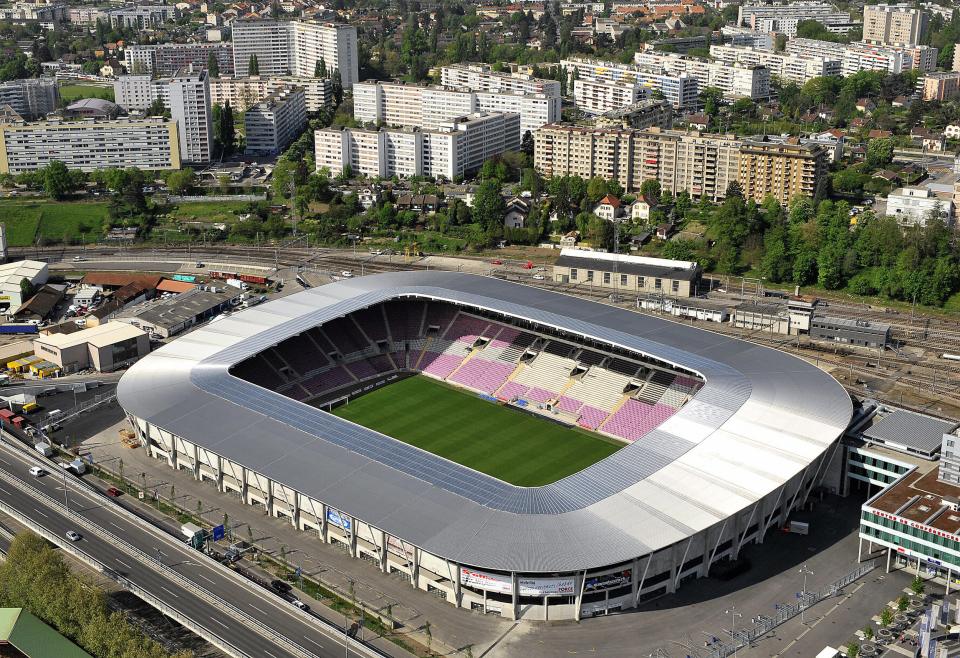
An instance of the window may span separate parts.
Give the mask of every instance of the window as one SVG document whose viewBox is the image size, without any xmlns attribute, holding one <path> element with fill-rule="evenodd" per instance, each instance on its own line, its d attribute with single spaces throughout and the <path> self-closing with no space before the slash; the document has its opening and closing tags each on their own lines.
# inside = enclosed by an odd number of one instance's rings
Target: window
<svg viewBox="0 0 960 658">
<path fill-rule="evenodd" d="M 677 280 L 673 280 L 671 285 L 672 291 L 675 294 L 679 292 L 679 283 L 681 283 Z"/>
<path fill-rule="evenodd" d="M 661 290 L 662 288 L 662 279 L 656 277 L 655 282 L 655 286 L 654 286 L 656 290 Z"/>
<path fill-rule="evenodd" d="M 603 275 L 603 284 L 610 284 L 611 282 L 611 273 L 609 272 L 604 272 Z"/>
<path fill-rule="evenodd" d="M 576 281 L 578 277 L 578 270 L 575 268 L 571 268 L 570 271 L 570 280 L 572 281 Z"/>
<path fill-rule="evenodd" d="M 620 277 L 620 286 L 625 287 L 627 286 L 628 278 L 629 277 L 625 274 L 621 274 Z"/>
<path fill-rule="evenodd" d="M 589 281 L 593 281 L 594 279 L 594 271 L 590 270 L 588 270 L 586 280 Z"/>
<path fill-rule="evenodd" d="M 645 288 L 645 277 L 641 276 L 637 276 L 637 287 L 640 288 Z"/>
</svg>

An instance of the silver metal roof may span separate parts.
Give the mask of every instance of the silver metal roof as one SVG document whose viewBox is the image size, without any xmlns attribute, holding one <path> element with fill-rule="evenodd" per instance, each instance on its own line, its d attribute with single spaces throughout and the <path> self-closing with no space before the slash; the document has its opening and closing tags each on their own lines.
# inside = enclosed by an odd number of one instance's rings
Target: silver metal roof
<svg viewBox="0 0 960 658">
<path fill-rule="evenodd" d="M 906 410 L 898 409 L 887 415 L 862 433 L 865 438 L 885 443 L 891 443 L 911 448 L 927 454 L 938 452 L 942 444 L 943 435 L 951 432 L 959 425 L 955 422 L 942 420 Z"/>
<path fill-rule="evenodd" d="M 844 431 L 853 413 L 849 397 L 836 381 L 813 366 L 787 354 L 711 332 L 561 294 L 481 276 L 447 272 L 399 272 L 340 281 L 263 304 L 183 336 L 137 363 L 122 379 L 117 390 L 122 407 L 134 415 L 412 543 L 429 552 L 470 566 L 526 572 L 572 571 L 616 564 L 670 545 L 722 521 L 775 490 L 810 464 Z M 694 399 L 652 433 L 599 462 L 558 482 L 535 488 L 516 487 L 229 375 L 228 367 L 288 337 L 358 309 L 401 296 L 412 296 L 478 307 L 562 329 L 658 358 L 699 373 L 707 382 Z"/>
</svg>

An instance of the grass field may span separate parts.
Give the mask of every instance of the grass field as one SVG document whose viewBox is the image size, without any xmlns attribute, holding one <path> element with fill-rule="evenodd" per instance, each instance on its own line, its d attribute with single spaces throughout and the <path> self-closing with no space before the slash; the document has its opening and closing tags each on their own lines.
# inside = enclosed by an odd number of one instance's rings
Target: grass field
<svg viewBox="0 0 960 658">
<path fill-rule="evenodd" d="M 88 84 L 68 84 L 59 86 L 59 92 L 62 99 L 66 102 L 72 102 L 78 99 L 87 98 L 102 98 L 110 101 L 114 101 L 114 91 L 112 86 L 108 86 Z"/>
<path fill-rule="evenodd" d="M 424 376 L 415 376 L 371 392 L 332 411 L 336 415 L 517 486 L 533 487 L 550 483 L 581 470 L 617 451 L 621 446 L 600 436 L 550 422 L 512 408 L 498 405 Z"/>
<path fill-rule="evenodd" d="M 198 201 L 196 202 L 186 202 L 178 203 L 171 211 L 171 218 L 178 221 L 200 221 L 210 223 L 235 223 L 241 221 L 236 212 L 245 210 L 250 204 L 245 201 Z"/>
<path fill-rule="evenodd" d="M 3 199 L 0 203 L 0 218 L 6 223 L 8 234 L 8 242 L 10 246 L 28 246 L 34 243 L 37 235 L 41 236 L 47 243 L 93 242 L 102 239 L 104 219 L 107 215 L 107 204 L 100 202 L 56 202 L 44 199 L 18 200 Z"/>
</svg>

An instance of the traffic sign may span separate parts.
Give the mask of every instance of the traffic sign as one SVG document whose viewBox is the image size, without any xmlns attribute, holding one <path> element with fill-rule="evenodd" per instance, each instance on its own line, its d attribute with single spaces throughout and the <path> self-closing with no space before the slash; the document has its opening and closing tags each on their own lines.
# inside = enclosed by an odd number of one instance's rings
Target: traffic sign
<svg viewBox="0 0 960 658">
<path fill-rule="evenodd" d="M 219 524 L 221 525 L 214 526 L 212 530 L 213 536 L 213 540 L 218 541 L 224 538 L 225 534 L 225 528 L 223 524 Z"/>
</svg>

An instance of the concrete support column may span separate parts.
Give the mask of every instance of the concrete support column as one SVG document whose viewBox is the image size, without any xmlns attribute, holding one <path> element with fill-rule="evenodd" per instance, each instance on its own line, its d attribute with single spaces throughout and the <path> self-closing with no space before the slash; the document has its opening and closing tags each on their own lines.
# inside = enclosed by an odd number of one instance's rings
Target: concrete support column
<svg viewBox="0 0 960 658">
<path fill-rule="evenodd" d="M 671 564 L 669 581 L 667 583 L 667 593 L 676 593 L 676 581 L 679 568 L 678 561 L 678 548 L 677 544 L 675 544 L 669 548 Z"/>
<path fill-rule="evenodd" d="M 215 481 L 218 491 L 225 492 L 225 488 L 223 484 L 223 458 L 217 454 L 216 475 L 216 479 Z"/>
<path fill-rule="evenodd" d="M 241 471 L 240 474 L 242 479 L 240 484 L 241 494 L 242 499 L 245 505 L 250 503 L 248 496 L 248 475 L 246 467 L 241 467 Z"/>
<path fill-rule="evenodd" d="M 887 547 L 886 566 L 886 573 L 890 573 L 891 553 L 891 549 Z"/>
<path fill-rule="evenodd" d="M 382 573 L 387 573 L 388 567 L 387 562 L 388 558 L 387 541 L 387 536 L 385 531 L 380 530 L 380 543 L 381 547 L 380 556 L 381 556 L 380 563 Z"/>
<path fill-rule="evenodd" d="M 512 599 L 513 619 L 519 619 L 519 597 L 518 592 L 519 588 L 518 579 L 516 572 L 511 572 L 512 590 Z"/>
<path fill-rule="evenodd" d="M 300 504 L 299 503 L 299 494 L 294 493 L 292 506 L 291 511 L 291 516 L 292 524 L 295 529 L 299 529 Z"/>
<path fill-rule="evenodd" d="M 200 481 L 200 471 L 199 448 L 195 442 L 193 445 L 193 456 L 192 454 L 194 476 L 195 480 Z"/>
<path fill-rule="evenodd" d="M 419 590 L 419 579 L 420 557 L 420 548 L 414 547 L 414 556 L 412 575 L 411 581 L 414 588 Z"/>
<path fill-rule="evenodd" d="M 274 484 L 273 480 L 265 477 L 266 481 L 266 488 L 265 495 L 266 499 L 264 505 L 268 515 L 275 515 L 274 506 L 274 496 L 273 492 Z M 258 475 L 257 482 L 259 486 L 260 483 L 260 478 Z"/>
<path fill-rule="evenodd" d="M 320 537 L 324 543 L 329 543 L 328 525 L 327 514 L 327 509 L 326 505 L 321 504 L 321 515 L 320 522 L 321 528 L 320 533 Z"/>
<path fill-rule="evenodd" d="M 638 558 L 634 558 L 631 573 L 631 603 L 629 607 L 636 607 L 636 603 L 639 586 L 639 569 L 640 559 Z"/>
<path fill-rule="evenodd" d="M 708 531 L 704 533 L 703 542 L 703 553 L 698 577 L 706 577 L 709 570 L 709 563 L 712 552 L 710 537 L 710 532 Z M 718 532 L 722 534 L 723 530 L 722 524 Z M 718 544 L 721 538 L 718 535 L 716 542 Z"/>
<path fill-rule="evenodd" d="M 356 532 L 357 528 L 357 519 L 351 516 L 350 518 L 351 524 L 351 529 L 349 535 L 351 556 L 355 558 L 359 557 L 357 545 L 358 545 Z"/>
<path fill-rule="evenodd" d="M 861 537 L 859 538 L 858 547 L 858 563 L 862 561 L 862 550 L 863 538 Z"/>
<path fill-rule="evenodd" d="M 452 563 L 452 567 L 453 567 L 452 572 L 454 576 L 453 580 L 455 596 L 455 604 L 457 608 L 463 607 L 463 596 L 462 587 L 459 575 L 460 573 L 460 565 L 457 563 Z M 448 569 L 451 565 L 451 563 L 448 562 Z"/>
</svg>

